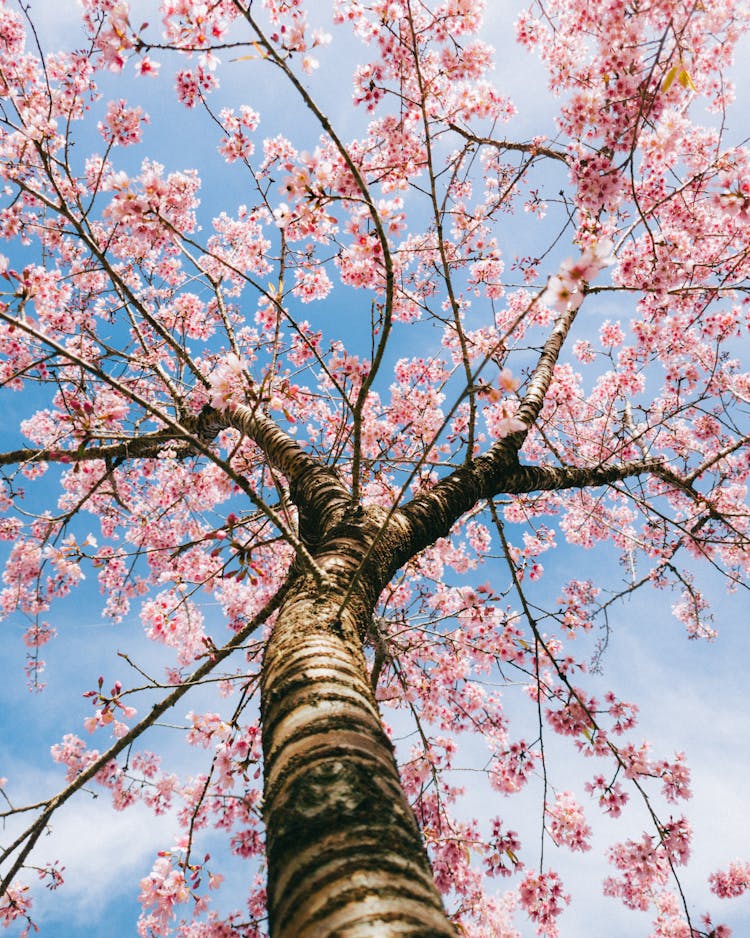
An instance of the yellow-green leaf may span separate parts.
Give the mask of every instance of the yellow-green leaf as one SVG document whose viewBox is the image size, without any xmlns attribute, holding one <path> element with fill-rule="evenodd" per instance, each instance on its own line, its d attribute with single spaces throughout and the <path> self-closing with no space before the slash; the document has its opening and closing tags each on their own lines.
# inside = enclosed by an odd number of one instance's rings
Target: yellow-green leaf
<svg viewBox="0 0 750 938">
<path fill-rule="evenodd" d="M 667 92 L 676 79 L 682 87 L 694 91 L 698 91 L 689 72 L 682 63 L 680 63 L 671 67 L 666 74 L 662 86 L 662 91 Z"/>
<path fill-rule="evenodd" d="M 678 76 L 678 80 L 682 86 L 695 92 L 698 91 L 688 71 L 683 66 Z"/>
<path fill-rule="evenodd" d="M 680 67 L 679 65 L 675 65 L 670 68 L 665 77 L 662 86 L 662 91 L 664 92 L 668 91 L 677 76 Z"/>
<path fill-rule="evenodd" d="M 267 51 L 257 42 L 252 42 L 251 44 L 258 54 L 256 55 L 246 55 L 232 58 L 230 61 L 234 62 L 249 61 L 258 58 L 264 59 L 268 57 Z"/>
</svg>

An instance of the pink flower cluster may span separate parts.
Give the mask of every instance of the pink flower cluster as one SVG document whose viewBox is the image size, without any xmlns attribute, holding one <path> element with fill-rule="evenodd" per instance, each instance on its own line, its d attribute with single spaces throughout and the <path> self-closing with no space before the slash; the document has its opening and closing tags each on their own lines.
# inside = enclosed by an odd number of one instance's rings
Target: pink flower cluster
<svg viewBox="0 0 750 938">
<path fill-rule="evenodd" d="M 604 894 L 619 897 L 628 908 L 646 910 L 668 881 L 674 866 L 685 864 L 689 857 L 690 849 L 691 827 L 684 818 L 671 819 L 661 830 L 660 841 L 645 833 L 639 841 L 631 840 L 615 845 L 608 853 L 610 861 L 620 873 L 619 877 L 608 877 L 604 883 Z"/>
<path fill-rule="evenodd" d="M 126 61 L 125 54 L 135 47 L 129 17 L 129 3 L 125 0 L 84 0 L 84 20 L 92 36 L 96 37 L 97 50 L 101 53 L 103 64 L 112 71 L 121 71 Z M 100 18 L 104 18 L 103 27 L 100 22 Z"/>
<path fill-rule="evenodd" d="M 615 781 L 608 783 L 603 775 L 599 774 L 590 782 L 585 783 L 584 787 L 587 792 L 598 799 L 598 803 L 604 812 L 613 817 L 620 817 L 623 808 L 629 800 L 629 794 L 623 790 L 621 784 Z"/>
<path fill-rule="evenodd" d="M 572 792 L 566 791 L 558 794 L 554 803 L 545 805 L 547 818 L 546 823 L 547 829 L 555 844 L 567 846 L 571 851 L 588 851 L 591 847 L 589 842 L 592 832 L 584 817 L 583 811 Z"/>
<path fill-rule="evenodd" d="M 182 665 L 192 664 L 198 656 L 206 652 L 205 636 L 203 629 L 203 614 L 194 602 L 175 589 L 169 589 L 144 603 L 141 610 L 141 618 L 149 638 L 163 643 L 177 650 L 177 661 Z"/>
<path fill-rule="evenodd" d="M 186 903 L 191 898 L 191 889 L 186 879 L 184 870 L 175 866 L 175 855 L 167 852 L 157 858 L 150 874 L 141 880 L 139 900 L 144 909 L 153 909 L 149 913 L 141 916 L 138 925 L 138 934 L 144 938 L 152 938 L 169 935 L 171 922 L 176 913 L 176 906 Z"/>
<path fill-rule="evenodd" d="M 128 727 L 116 718 L 116 714 L 121 714 L 124 718 L 129 719 L 136 715 L 136 710 L 132 707 L 123 703 L 120 699 L 122 688 L 121 682 L 117 681 L 112 688 L 109 695 L 104 695 L 102 691 L 104 677 L 100 677 L 98 683 L 98 690 L 87 691 L 83 696 L 91 698 L 94 706 L 101 705 L 94 715 L 84 719 L 84 726 L 89 733 L 93 733 L 100 726 L 112 725 L 115 736 L 120 737 L 127 733 Z"/>
<path fill-rule="evenodd" d="M 583 300 L 587 284 L 594 279 L 601 269 L 614 262 L 612 241 L 602 239 L 584 248 L 582 254 L 576 261 L 569 259 L 562 263 L 558 273 L 550 278 L 546 288 L 540 298 L 541 303 L 559 312 L 578 309 Z"/>
<path fill-rule="evenodd" d="M 557 938 L 559 931 L 557 920 L 566 905 L 570 903 L 570 896 L 564 893 L 563 884 L 558 874 L 551 870 L 544 873 L 538 873 L 528 870 L 518 889 L 521 906 L 525 909 L 531 920 L 537 924 L 537 934 L 546 938 Z"/>
<path fill-rule="evenodd" d="M 509 876 L 523 866 L 518 856 L 521 847 L 521 843 L 515 831 L 502 832 L 503 822 L 499 817 L 492 820 L 492 836 L 488 848 L 488 853 L 484 860 L 484 864 L 489 876 L 499 875 L 505 877 Z"/>
<path fill-rule="evenodd" d="M 228 353 L 216 366 L 209 375 L 209 384 L 210 390 L 209 403 L 218 411 L 232 410 L 239 403 L 243 402 L 246 388 L 246 379 L 245 374 L 246 364 L 233 353 Z"/>
<path fill-rule="evenodd" d="M 34 933 L 39 929 L 31 922 L 30 911 L 32 902 L 28 885 L 11 885 L 0 897 L 0 925 L 7 927 L 21 918 L 27 923 L 19 933 L 20 938 L 27 938 L 33 928 Z"/>
<path fill-rule="evenodd" d="M 99 122 L 98 129 L 105 141 L 109 144 L 127 146 L 140 142 L 142 124 L 148 122 L 148 118 L 140 107 L 129 108 L 124 99 L 109 102 L 105 120 Z"/>
<path fill-rule="evenodd" d="M 750 862 L 737 860 L 730 863 L 726 871 L 721 871 L 711 874 L 709 878 L 712 892 L 722 898 L 729 898 L 739 896 L 750 889 Z"/>
</svg>

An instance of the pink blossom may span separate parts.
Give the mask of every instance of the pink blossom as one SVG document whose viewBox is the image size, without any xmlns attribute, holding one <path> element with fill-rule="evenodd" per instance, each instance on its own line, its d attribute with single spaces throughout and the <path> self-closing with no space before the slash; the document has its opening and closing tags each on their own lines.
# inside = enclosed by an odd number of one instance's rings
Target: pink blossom
<svg viewBox="0 0 750 938">
<path fill-rule="evenodd" d="M 557 938 L 559 933 L 557 918 L 562 912 L 565 905 L 570 904 L 570 896 L 564 893 L 561 880 L 555 872 L 538 873 L 528 870 L 519 888 L 520 905 L 525 909 L 531 920 L 537 924 L 537 934 L 549 938 Z"/>
<path fill-rule="evenodd" d="M 46 622 L 40 623 L 36 623 L 28 628 L 24 635 L 24 644 L 30 648 L 40 648 L 57 635 L 57 630 Z"/>
<path fill-rule="evenodd" d="M 502 832 L 503 823 L 501 819 L 495 818 L 492 823 L 492 832 L 491 849 L 484 861 L 488 875 L 510 876 L 514 872 L 522 867 L 518 855 L 521 845 L 517 834 L 513 831 Z"/>
<path fill-rule="evenodd" d="M 534 770 L 538 756 L 523 739 L 518 742 L 511 743 L 506 749 L 494 757 L 490 770 L 490 781 L 493 787 L 502 792 L 509 793 L 519 791 L 528 781 Z"/>
<path fill-rule="evenodd" d="M 0 924 L 6 927 L 18 919 L 24 919 L 28 921 L 32 902 L 28 885 L 11 885 L 0 897 Z M 28 935 L 30 929 L 23 929 L 22 935 Z"/>
<path fill-rule="evenodd" d="M 298 270 L 295 274 L 295 285 L 293 289 L 294 294 L 306 303 L 326 298 L 330 292 L 333 286 L 324 268 L 316 268 L 308 271 Z"/>
<path fill-rule="evenodd" d="M 99 122 L 98 127 L 99 131 L 107 143 L 124 146 L 138 143 L 141 139 L 141 124 L 148 122 L 148 118 L 140 107 L 129 108 L 124 100 L 110 101 L 105 120 Z"/>
<path fill-rule="evenodd" d="M 554 804 L 545 806 L 548 818 L 547 825 L 550 835 L 556 844 L 568 846 L 572 851 L 585 851 L 590 849 L 589 839 L 592 832 L 590 826 L 586 823 L 582 809 L 571 792 L 566 791 L 558 794 Z"/>
<path fill-rule="evenodd" d="M 153 910 L 146 916 L 142 915 L 139 925 L 139 934 L 145 935 L 149 933 L 146 928 L 154 935 L 165 935 L 178 905 L 187 902 L 191 894 L 183 871 L 173 867 L 175 856 L 168 854 L 158 857 L 154 863 L 151 873 L 140 881 L 141 890 L 139 900 L 144 908 Z"/>
<path fill-rule="evenodd" d="M 161 66 L 161 64 L 152 60 L 148 55 L 144 55 L 139 60 L 136 66 L 136 74 L 142 76 L 157 77 Z"/>
<path fill-rule="evenodd" d="M 203 624 L 203 615 L 192 600 L 185 598 L 176 590 L 170 589 L 159 594 L 155 598 L 144 603 L 141 612 L 141 619 L 149 637 L 176 649 L 179 663 L 185 665 L 193 663 L 197 657 L 205 651 Z"/>
<path fill-rule="evenodd" d="M 620 873 L 619 877 L 608 877 L 604 882 L 604 895 L 618 896 L 628 908 L 645 910 L 649 907 L 655 888 L 664 886 L 668 879 L 671 871 L 667 851 L 650 835 L 644 834 L 639 841 L 631 840 L 616 845 L 609 850 L 608 854 L 610 861 Z"/>
<path fill-rule="evenodd" d="M 577 260 L 568 259 L 562 263 L 558 274 L 551 277 L 544 292 L 540 298 L 541 303 L 560 312 L 577 309 L 583 300 L 585 287 L 599 272 L 604 267 L 614 262 L 612 242 L 607 239 L 603 239 L 585 247 Z"/>
<path fill-rule="evenodd" d="M 500 372 L 497 379 L 498 386 L 508 393 L 511 393 L 517 390 L 520 385 L 520 381 L 515 377 L 509 368 L 505 367 Z"/>
<path fill-rule="evenodd" d="M 487 427 L 495 438 L 500 439 L 517 432 L 523 432 L 527 430 L 526 424 L 516 414 L 516 408 L 512 403 L 505 402 L 486 411 Z"/>
<path fill-rule="evenodd" d="M 209 375 L 210 399 L 211 406 L 220 411 L 231 409 L 243 399 L 245 363 L 234 353 L 227 353 Z"/>
<path fill-rule="evenodd" d="M 51 747 L 50 752 L 54 761 L 66 765 L 68 769 L 66 776 L 67 781 L 73 781 L 80 772 L 87 768 L 90 763 L 96 760 L 99 754 L 97 750 L 87 750 L 85 745 L 81 739 L 73 734 L 66 734 L 61 743 L 55 744 Z"/>
<path fill-rule="evenodd" d="M 560 312 L 578 308 L 583 300 L 583 293 L 578 290 L 577 286 L 566 279 L 561 275 L 553 275 L 549 280 L 546 288 L 540 298 L 540 303 Z"/>
<path fill-rule="evenodd" d="M 99 27 L 87 13 L 85 18 L 90 29 L 96 36 L 97 46 L 102 55 L 104 64 L 112 71 L 121 71 L 125 61 L 124 53 L 133 48 L 133 43 L 129 18 L 129 4 L 124 0 L 119 0 L 111 5 L 103 28 Z"/>
<path fill-rule="evenodd" d="M 715 872 L 710 875 L 709 880 L 711 887 L 711 891 L 721 898 L 727 898 L 739 896 L 750 889 L 750 863 L 739 860 L 730 863 L 726 871 Z"/>
<path fill-rule="evenodd" d="M 282 202 L 273 212 L 274 218 L 278 227 L 282 229 L 287 228 L 293 217 L 293 213 L 286 203 Z"/>
<path fill-rule="evenodd" d="M 613 817 L 620 817 L 623 808 L 629 800 L 628 792 L 622 790 L 621 784 L 617 782 L 607 783 L 603 775 L 597 775 L 591 783 L 585 783 L 584 787 L 587 792 L 598 798 L 598 802 L 603 811 Z"/>
<path fill-rule="evenodd" d="M 612 323 L 607 319 L 602 325 L 599 330 L 600 340 L 603 346 L 608 347 L 617 347 L 623 344 L 624 338 L 624 333 L 619 323 Z"/>
<path fill-rule="evenodd" d="M 204 97 L 218 87 L 218 80 L 210 70 L 206 70 L 203 65 L 199 64 L 193 69 L 185 69 L 178 71 L 175 77 L 175 87 L 178 100 L 188 108 L 193 108 Z"/>
</svg>

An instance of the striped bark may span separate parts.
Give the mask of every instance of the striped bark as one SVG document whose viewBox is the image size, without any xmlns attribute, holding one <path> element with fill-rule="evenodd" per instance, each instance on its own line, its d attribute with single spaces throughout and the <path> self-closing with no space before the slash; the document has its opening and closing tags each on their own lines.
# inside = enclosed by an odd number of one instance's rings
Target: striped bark
<svg viewBox="0 0 750 938">
<path fill-rule="evenodd" d="M 359 594 L 341 611 L 342 579 L 325 593 L 307 578 L 299 578 L 283 604 L 267 646 L 262 678 L 262 703 L 265 780 L 264 811 L 267 829 L 269 931 L 275 938 L 455 938 L 455 930 L 445 916 L 415 817 L 402 790 L 391 744 L 385 733 L 369 681 L 361 638 L 372 610 Z"/>
</svg>

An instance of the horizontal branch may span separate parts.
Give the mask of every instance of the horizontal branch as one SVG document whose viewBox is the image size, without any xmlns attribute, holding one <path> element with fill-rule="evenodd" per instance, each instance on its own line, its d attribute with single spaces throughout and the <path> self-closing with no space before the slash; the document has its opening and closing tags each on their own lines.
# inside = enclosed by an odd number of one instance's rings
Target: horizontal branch
<svg viewBox="0 0 750 938">
<path fill-rule="evenodd" d="M 430 489 L 418 495 L 398 511 L 402 535 L 396 566 L 400 566 L 412 556 L 439 538 L 447 535 L 455 522 L 481 500 L 504 494 L 517 494 L 602 486 L 647 473 L 656 473 L 662 465 L 659 460 L 638 460 L 615 465 L 604 465 L 585 467 L 528 466 L 519 464 L 513 443 L 504 440 L 494 446 L 491 453 L 457 469 Z"/>
<path fill-rule="evenodd" d="M 285 476 L 295 491 L 311 496 L 311 481 L 320 484 L 324 474 L 331 493 L 348 499 L 349 495 L 332 470 L 325 466 L 316 458 L 305 452 L 298 442 L 286 433 L 269 417 L 257 408 L 238 404 L 234 410 L 223 413 L 206 406 L 197 418 L 183 417 L 177 429 L 163 429 L 106 444 L 83 441 L 75 448 L 65 448 L 54 446 L 36 448 L 28 447 L 0 453 L 0 466 L 24 464 L 44 461 L 66 463 L 100 460 L 156 458 L 167 448 L 177 448 L 176 456 L 194 455 L 213 441 L 220 431 L 228 427 L 233 427 L 252 440 L 261 448 L 270 464 Z"/>
<path fill-rule="evenodd" d="M 658 474 L 663 465 L 660 459 L 636 460 L 620 464 L 586 467 L 519 466 L 509 477 L 503 479 L 501 488 L 493 494 L 518 494 L 539 491 L 557 491 L 572 488 L 584 488 L 595 487 L 609 484 L 646 473 Z"/>
<path fill-rule="evenodd" d="M 166 429 L 109 445 L 89 446 L 79 445 L 77 449 L 60 449 L 53 447 L 34 449 L 21 449 L 0 454 L 0 465 L 47 461 L 70 463 L 88 460 L 117 460 L 158 457 L 165 448 L 177 448 L 176 457 L 202 454 L 216 463 L 241 489 L 250 500 L 278 529 L 293 549 L 301 562 L 319 582 L 320 573 L 309 551 L 304 538 L 300 539 L 284 520 L 259 497 L 247 480 L 226 461 L 213 451 L 210 445 L 220 431 L 230 425 L 225 414 L 206 406 L 198 416 L 182 415 L 182 422 L 158 411 L 142 398 L 123 389 L 124 396 L 129 396 L 138 404 L 144 406 L 166 425 Z M 248 428 L 254 431 L 259 440 L 269 445 L 274 428 L 280 437 L 289 440 L 305 455 L 298 444 L 281 431 L 270 418 L 260 416 L 249 421 Z M 71 354 L 73 360 L 119 390 L 123 387 L 114 379 Z M 249 408 L 243 407 L 250 414 L 255 413 Z"/>
<path fill-rule="evenodd" d="M 0 466 L 15 465 L 43 462 L 74 463 L 88 461 L 139 458 L 157 458 L 166 447 L 178 446 L 178 455 L 194 454 L 195 450 L 190 446 L 189 437 L 179 436 L 170 431 L 157 431 L 106 445 L 93 445 L 81 444 L 77 449 L 63 449 L 58 447 L 36 448 L 26 448 L 0 453 Z"/>
<path fill-rule="evenodd" d="M 526 153 L 532 157 L 543 156 L 563 162 L 567 165 L 570 161 L 570 155 L 563 151 L 554 149 L 540 144 L 513 142 L 475 135 L 451 122 L 448 125 L 450 129 L 457 133 L 469 142 L 498 149 Z"/>
<path fill-rule="evenodd" d="M 0 466 L 15 465 L 43 462 L 72 463 L 100 460 L 116 460 L 158 458 L 166 449 L 177 450 L 169 456 L 175 455 L 179 458 L 200 453 L 212 442 L 221 430 L 227 427 L 227 422 L 218 412 L 206 407 L 197 417 L 183 416 L 180 423 L 173 423 L 171 427 L 122 439 L 109 443 L 96 443 L 90 440 L 82 440 L 76 448 L 64 448 L 56 446 L 36 448 L 28 447 L 0 453 Z M 74 437 L 70 437 L 72 443 L 76 442 Z"/>
</svg>

